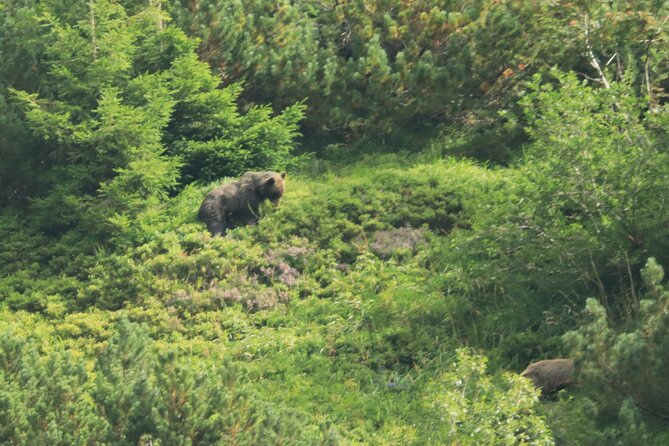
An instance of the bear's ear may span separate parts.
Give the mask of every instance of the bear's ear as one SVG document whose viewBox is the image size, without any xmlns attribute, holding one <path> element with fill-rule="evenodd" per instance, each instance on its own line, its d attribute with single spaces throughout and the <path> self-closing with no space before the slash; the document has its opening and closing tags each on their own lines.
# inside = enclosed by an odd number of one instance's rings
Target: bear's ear
<svg viewBox="0 0 669 446">
<path fill-rule="evenodd" d="M 270 186 L 274 184 L 275 182 L 275 178 L 273 177 L 271 177 L 264 183 L 268 186 Z"/>
<path fill-rule="evenodd" d="M 285 179 L 286 175 L 286 172 L 282 172 L 284 173 L 281 173 L 281 178 L 284 179 Z"/>
</svg>

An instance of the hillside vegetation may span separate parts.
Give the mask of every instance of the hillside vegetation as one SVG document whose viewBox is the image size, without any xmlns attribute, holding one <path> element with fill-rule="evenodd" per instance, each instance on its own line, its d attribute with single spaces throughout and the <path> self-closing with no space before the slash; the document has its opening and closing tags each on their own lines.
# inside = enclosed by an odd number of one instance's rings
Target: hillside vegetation
<svg viewBox="0 0 669 446">
<path fill-rule="evenodd" d="M 218 2 L 9 0 L 0 9 L 0 444 L 17 445 L 397 445 L 663 445 L 669 442 L 666 371 L 669 366 L 669 291 L 663 268 L 669 266 L 669 113 L 665 97 L 669 9 L 663 2 L 552 3 L 527 1 L 433 2 L 366 1 Z M 232 229 L 223 237 L 212 237 L 196 216 L 206 192 L 248 170 L 287 171 L 286 192 L 277 208 L 266 202 L 257 225 Z M 578 384 L 546 398 L 519 374 L 531 361 L 559 356 L 575 359 Z"/>
</svg>

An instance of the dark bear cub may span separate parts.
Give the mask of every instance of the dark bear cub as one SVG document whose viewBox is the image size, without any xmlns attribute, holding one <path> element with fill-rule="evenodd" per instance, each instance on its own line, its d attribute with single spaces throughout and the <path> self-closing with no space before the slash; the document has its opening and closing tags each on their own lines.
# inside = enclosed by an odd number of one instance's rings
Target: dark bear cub
<svg viewBox="0 0 669 446">
<path fill-rule="evenodd" d="M 523 376 L 532 380 L 534 386 L 541 389 L 543 395 L 549 395 L 554 393 L 563 388 L 575 383 L 574 375 L 575 371 L 573 360 L 568 358 L 562 358 L 558 359 L 550 359 L 538 361 L 530 364 L 521 374 Z"/>
<path fill-rule="evenodd" d="M 273 204 L 278 205 L 285 189 L 285 173 L 281 174 L 274 172 L 246 172 L 239 180 L 224 184 L 215 188 L 208 193 L 200 207 L 198 217 L 205 222 L 210 233 L 214 236 L 223 235 L 227 229 L 242 225 L 255 224 L 259 217 L 258 213 L 260 204 L 266 199 L 270 200 Z"/>
</svg>

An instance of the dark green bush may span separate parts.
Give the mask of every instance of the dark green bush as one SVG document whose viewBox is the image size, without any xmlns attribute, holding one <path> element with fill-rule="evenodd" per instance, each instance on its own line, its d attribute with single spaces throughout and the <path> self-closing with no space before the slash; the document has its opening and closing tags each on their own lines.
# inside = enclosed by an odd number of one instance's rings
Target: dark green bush
<svg viewBox="0 0 669 446">
<path fill-rule="evenodd" d="M 669 293 L 663 283 L 664 271 L 654 258 L 650 258 L 642 271 L 645 292 L 639 297 L 633 319 L 625 326 L 619 329 L 611 325 L 610 318 L 604 306 L 594 298 L 588 299 L 583 315 L 583 322 L 578 329 L 564 336 L 572 348 L 572 353 L 577 362 L 582 380 L 588 389 L 598 400 L 604 409 L 614 413 L 625 410 L 640 410 L 662 419 L 669 418 L 669 414 L 664 403 L 668 393 L 663 379 L 666 368 L 668 342 L 667 335 Z"/>
</svg>

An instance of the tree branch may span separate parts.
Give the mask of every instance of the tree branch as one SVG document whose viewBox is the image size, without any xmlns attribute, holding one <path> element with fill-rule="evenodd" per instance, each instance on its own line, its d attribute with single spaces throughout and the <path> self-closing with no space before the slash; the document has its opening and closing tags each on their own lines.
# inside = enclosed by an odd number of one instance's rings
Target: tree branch
<svg viewBox="0 0 669 446">
<path fill-rule="evenodd" d="M 608 89 L 611 87 L 609 82 L 605 75 L 597 58 L 595 55 L 590 42 L 590 37 L 588 21 L 588 16 L 586 13 L 584 16 L 584 26 L 585 40 L 587 52 L 589 59 L 590 64 L 594 67 L 599 75 L 600 82 Z"/>
</svg>

